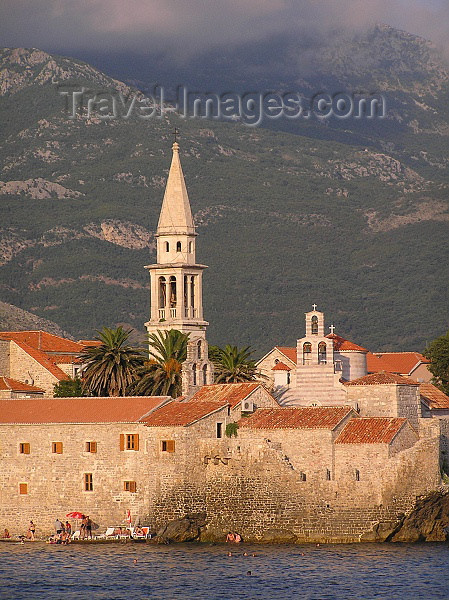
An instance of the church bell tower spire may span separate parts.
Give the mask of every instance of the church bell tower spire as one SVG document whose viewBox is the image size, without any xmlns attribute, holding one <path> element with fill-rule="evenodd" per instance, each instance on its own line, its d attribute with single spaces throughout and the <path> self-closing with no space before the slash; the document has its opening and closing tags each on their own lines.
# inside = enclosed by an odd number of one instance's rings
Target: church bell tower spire
<svg viewBox="0 0 449 600">
<path fill-rule="evenodd" d="M 206 266 L 196 263 L 195 245 L 196 233 L 186 186 L 179 156 L 179 145 L 175 139 L 172 147 L 173 153 L 156 234 L 157 248 L 157 263 L 145 267 L 150 273 L 151 300 L 150 319 L 145 325 L 149 334 L 174 329 L 178 330 L 189 335 L 187 358 L 182 364 L 182 394 L 189 398 L 200 386 L 213 383 L 213 367 L 208 358 L 208 345 L 206 339 L 206 329 L 208 322 L 203 319 L 202 288 L 202 275 Z"/>
</svg>

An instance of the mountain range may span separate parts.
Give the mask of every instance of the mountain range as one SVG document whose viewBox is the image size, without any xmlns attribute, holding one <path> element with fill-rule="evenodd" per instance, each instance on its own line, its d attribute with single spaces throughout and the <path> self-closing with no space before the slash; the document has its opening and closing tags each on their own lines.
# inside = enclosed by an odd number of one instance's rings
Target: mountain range
<svg viewBox="0 0 449 600">
<path fill-rule="evenodd" d="M 388 113 L 384 120 L 273 121 L 256 128 L 241 123 L 182 118 L 168 109 L 161 118 L 103 120 L 80 109 L 72 120 L 64 91 L 85 88 L 142 99 L 135 86 L 139 81 L 120 82 L 81 60 L 56 56 L 37 49 L 4 49 L 0 51 L 0 108 L 3 123 L 0 145 L 0 192 L 2 207 L 0 258 L 0 300 L 50 320 L 77 338 L 90 338 L 103 326 L 127 325 L 141 332 L 149 312 L 148 276 L 143 267 L 155 260 L 154 236 L 170 160 L 173 128 L 180 128 L 181 159 L 198 232 L 198 261 L 209 265 L 204 282 L 204 301 L 210 343 L 252 344 L 259 356 L 274 345 L 291 345 L 304 334 L 303 315 L 315 302 L 338 333 L 371 350 L 422 350 L 426 343 L 447 330 L 449 319 L 448 285 L 449 277 L 448 244 L 449 221 L 447 177 L 449 120 L 448 116 L 449 80 L 446 66 L 428 42 L 381 25 L 363 38 L 347 40 L 314 65 L 307 77 L 297 78 L 295 90 L 342 89 L 385 93 Z M 272 64 L 252 75 L 268 89 L 286 91 L 295 83 L 294 69 L 275 70 Z M 223 86 L 240 67 L 230 60 L 220 74 Z M 197 69 L 206 82 L 209 72 Z"/>
</svg>

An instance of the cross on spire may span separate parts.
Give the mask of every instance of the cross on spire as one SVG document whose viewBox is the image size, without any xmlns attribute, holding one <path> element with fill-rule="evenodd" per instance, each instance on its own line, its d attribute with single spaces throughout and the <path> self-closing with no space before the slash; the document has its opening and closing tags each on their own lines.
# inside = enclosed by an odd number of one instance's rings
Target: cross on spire
<svg viewBox="0 0 449 600">
<path fill-rule="evenodd" d="M 178 128 L 175 127 L 173 132 L 172 133 L 173 137 L 174 135 L 174 140 L 175 144 L 177 142 L 177 138 L 179 134 L 180 133 Z"/>
<path fill-rule="evenodd" d="M 329 327 L 331 334 L 334 334 L 335 327 L 332 323 Z"/>
<path fill-rule="evenodd" d="M 317 305 L 315 304 L 313 304 L 312 307 L 315 312 L 317 308 Z"/>
</svg>

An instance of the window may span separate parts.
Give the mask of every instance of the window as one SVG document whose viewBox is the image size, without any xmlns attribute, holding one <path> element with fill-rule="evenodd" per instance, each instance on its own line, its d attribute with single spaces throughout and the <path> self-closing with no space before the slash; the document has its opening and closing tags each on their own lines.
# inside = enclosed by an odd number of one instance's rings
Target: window
<svg viewBox="0 0 449 600">
<path fill-rule="evenodd" d="M 218 439 L 222 438 L 223 430 L 223 423 L 219 422 L 220 423 L 216 423 L 216 436 Z"/>
<path fill-rule="evenodd" d="M 289 371 L 287 371 L 287 385 L 290 385 L 291 381 L 291 375 Z"/>
<path fill-rule="evenodd" d="M 300 474 L 300 481 L 301 481 L 305 482 L 307 478 L 305 473 L 301 471 Z"/>
<path fill-rule="evenodd" d="M 207 364 L 204 364 L 203 367 L 203 385 L 207 385 L 208 373 L 208 371 Z"/>
<path fill-rule="evenodd" d="M 311 332 L 313 335 L 317 335 L 318 333 L 318 317 L 315 315 L 314 315 L 311 320 Z"/>
<path fill-rule="evenodd" d="M 120 451 L 128 450 L 139 451 L 139 434 L 120 434 Z"/>
<path fill-rule="evenodd" d="M 62 454 L 63 452 L 63 443 L 61 442 L 52 442 L 52 453 Z"/>
<path fill-rule="evenodd" d="M 192 253 L 193 249 L 193 242 L 190 241 L 188 245 L 188 249 L 189 253 Z"/>
<path fill-rule="evenodd" d="M 192 367 L 192 378 L 193 380 L 192 385 L 195 386 L 197 385 L 197 368 L 196 364 L 193 364 Z"/>
<path fill-rule="evenodd" d="M 309 342 L 305 342 L 303 345 L 303 364 L 308 364 L 310 361 L 312 350 L 312 344 Z"/>
<path fill-rule="evenodd" d="M 175 452 L 175 441 L 171 440 L 164 440 L 161 445 L 162 451 L 163 452 L 168 452 L 172 453 Z"/>
<path fill-rule="evenodd" d="M 30 443 L 20 443 L 19 446 L 19 452 L 22 454 L 30 454 Z"/>
<path fill-rule="evenodd" d="M 136 482 L 134 481 L 124 481 L 124 491 L 130 492 L 132 493 L 136 493 Z"/>
<path fill-rule="evenodd" d="M 326 364 L 327 360 L 327 350 L 326 343 L 324 342 L 320 342 L 318 346 L 318 360 L 319 364 Z"/>
<path fill-rule="evenodd" d="M 91 453 L 96 453 L 97 451 L 97 442 L 93 441 L 87 441 L 85 445 L 85 451 Z"/>
<path fill-rule="evenodd" d="M 202 358 L 202 344 L 200 339 L 197 343 L 197 354 L 198 360 L 201 360 Z"/>
<path fill-rule="evenodd" d="M 326 480 L 330 481 L 331 479 L 331 473 L 330 469 L 327 469 L 326 472 Z"/>
<path fill-rule="evenodd" d="M 27 495 L 28 493 L 28 484 L 26 483 L 19 483 L 19 494 L 22 495 Z"/>
<path fill-rule="evenodd" d="M 169 243 L 167 240 L 164 245 L 165 245 L 165 251 L 168 252 L 169 252 Z"/>
<path fill-rule="evenodd" d="M 93 477 L 92 473 L 85 473 L 84 476 L 84 491 L 89 491 L 87 492 L 93 491 Z"/>
<path fill-rule="evenodd" d="M 356 481 L 360 481 L 360 472 L 357 468 L 355 471 L 355 479 Z"/>
<path fill-rule="evenodd" d="M 181 252 L 181 247 L 182 249 L 181 243 L 179 240 L 176 245 L 176 250 L 177 252 Z"/>
</svg>

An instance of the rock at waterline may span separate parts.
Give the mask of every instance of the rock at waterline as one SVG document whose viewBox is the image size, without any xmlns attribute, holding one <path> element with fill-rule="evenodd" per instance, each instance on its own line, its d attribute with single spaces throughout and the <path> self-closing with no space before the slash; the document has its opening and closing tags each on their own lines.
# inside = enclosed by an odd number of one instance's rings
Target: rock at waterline
<svg viewBox="0 0 449 600">
<path fill-rule="evenodd" d="M 207 514 L 204 512 L 201 513 L 189 514 L 182 518 L 171 521 L 157 531 L 157 535 L 155 541 L 162 543 L 177 542 L 179 543 L 193 541 L 199 538 L 201 532 L 201 528 L 207 524 Z"/>
</svg>

